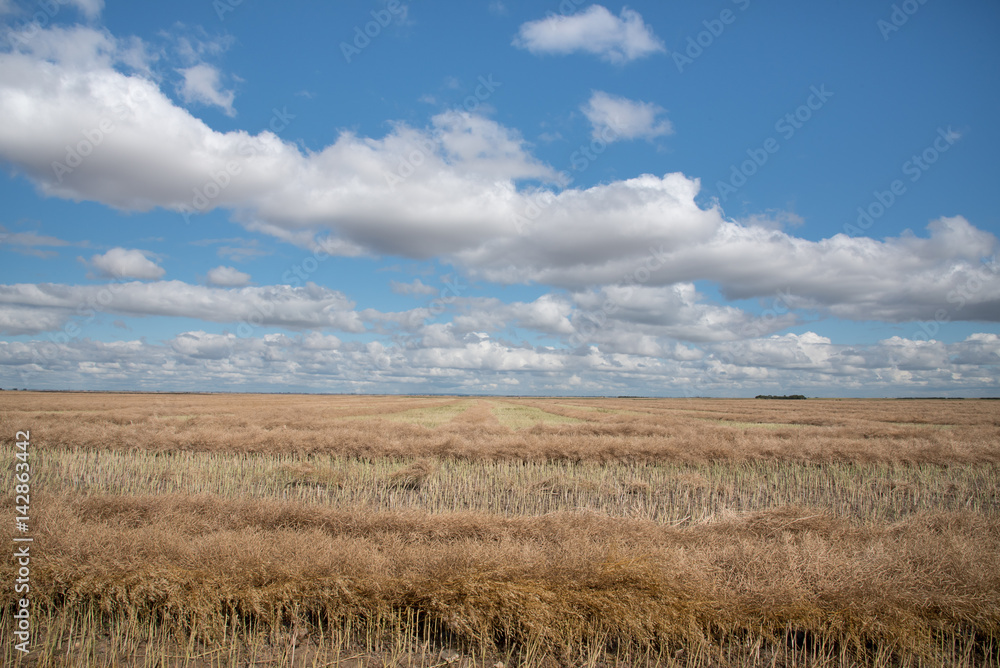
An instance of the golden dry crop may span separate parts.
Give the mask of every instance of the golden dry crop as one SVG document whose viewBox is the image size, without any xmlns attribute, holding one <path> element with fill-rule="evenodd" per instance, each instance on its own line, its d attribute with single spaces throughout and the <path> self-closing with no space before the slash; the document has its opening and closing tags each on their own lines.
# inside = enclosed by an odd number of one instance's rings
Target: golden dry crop
<svg viewBox="0 0 1000 668">
<path fill-rule="evenodd" d="M 34 651 L 22 665 L 577 665 L 755 666 L 916 665 L 980 666 L 1000 664 L 1000 403 L 980 400 L 770 400 L 397 397 L 54 393 L 0 392 L 0 457 L 13 472 L 15 432 L 31 430 Z M 10 636 L 16 594 L 6 586 L 0 632 L 5 666 L 21 661 Z M 14 494 L 8 486 L 1 535 L 12 546 Z M 5 573 L 16 569 L 11 550 L 6 550 Z"/>
</svg>

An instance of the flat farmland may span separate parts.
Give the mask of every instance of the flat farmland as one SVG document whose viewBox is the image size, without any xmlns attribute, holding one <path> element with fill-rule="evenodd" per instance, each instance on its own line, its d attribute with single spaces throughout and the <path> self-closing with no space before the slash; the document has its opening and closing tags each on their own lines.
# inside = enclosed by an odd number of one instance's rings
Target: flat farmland
<svg viewBox="0 0 1000 668">
<path fill-rule="evenodd" d="M 633 399 L 315 395 L 143 394 L 2 392 L 0 396 L 0 448 L 8 475 L 2 532 L 8 547 L 16 544 L 14 481 L 17 431 L 30 431 L 32 654 L 22 662 L 11 635 L 18 595 L 5 585 L 0 635 L 4 665 L 369 666 L 659 665 L 670 666 L 1000 666 L 1000 402 L 981 400 L 873 400 Z M 5 549 L 5 573 L 18 572 L 14 549 Z"/>
</svg>

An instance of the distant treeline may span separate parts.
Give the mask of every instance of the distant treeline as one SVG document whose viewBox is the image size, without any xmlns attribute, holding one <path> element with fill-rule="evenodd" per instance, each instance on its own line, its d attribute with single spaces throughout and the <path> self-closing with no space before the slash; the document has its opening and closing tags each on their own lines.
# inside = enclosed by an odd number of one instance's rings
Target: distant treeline
<svg viewBox="0 0 1000 668">
<path fill-rule="evenodd" d="M 808 398 L 804 395 L 796 394 L 794 395 L 758 395 L 754 398 L 759 399 L 767 399 L 790 400 L 804 400 Z"/>
</svg>

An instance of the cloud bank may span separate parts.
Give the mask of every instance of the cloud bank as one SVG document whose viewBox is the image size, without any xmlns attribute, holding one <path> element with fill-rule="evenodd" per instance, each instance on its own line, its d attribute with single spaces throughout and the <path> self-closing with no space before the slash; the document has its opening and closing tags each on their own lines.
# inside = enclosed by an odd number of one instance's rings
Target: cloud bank
<svg viewBox="0 0 1000 668">
<path fill-rule="evenodd" d="M 600 393 L 739 394 L 741 389 L 906 388 L 934 393 L 946 388 L 973 392 L 995 386 L 1000 349 L 996 335 L 980 332 L 948 345 L 933 339 L 939 323 L 1000 321 L 1000 279 L 996 237 L 958 214 L 913 223 L 914 231 L 882 239 L 838 235 L 817 241 L 796 236 L 765 216 L 732 221 L 719 205 L 700 199 L 700 181 L 684 173 L 648 174 L 581 187 L 533 155 L 522 134 L 482 114 L 447 109 L 421 127 L 397 122 L 380 138 L 343 131 L 328 146 L 308 151 L 286 138 L 295 120 L 295 108 L 277 107 L 264 132 L 216 131 L 181 104 L 210 105 L 233 117 L 235 97 L 216 68 L 199 62 L 195 45 L 175 101 L 148 73 L 141 45 L 90 27 L 43 29 L 0 55 L 0 159 L 32 181 L 42 196 L 95 202 L 124 211 L 173 210 L 179 226 L 217 209 L 248 230 L 272 236 L 315 254 L 437 259 L 469 280 L 538 288 L 540 296 L 515 302 L 477 296 L 473 289 L 446 297 L 433 283 L 391 281 L 388 289 L 415 307 L 393 313 L 359 307 L 340 290 L 312 284 L 250 286 L 251 275 L 227 265 L 213 267 L 196 285 L 166 278 L 160 256 L 120 246 L 82 260 L 102 284 L 0 284 L 0 333 L 39 340 L 0 342 L 0 378 L 39 387 L 138 384 L 152 388 L 181 389 L 206 381 L 237 389 L 420 390 L 427 381 L 444 390 Z M 618 17 L 598 4 L 575 16 L 542 19 L 522 25 L 515 44 L 535 54 L 589 53 L 618 65 L 663 51 L 663 46 L 637 13 L 624 8 Z M 596 90 L 581 109 L 596 136 L 651 140 L 674 132 L 663 108 Z M 215 325 L 154 341 L 93 342 L 85 327 L 106 318 L 175 316 Z M 868 345 L 844 346 L 808 329 L 810 321 L 826 318 L 901 324 L 899 335 Z M 2 243 L 27 249 L 67 244 L 46 235 L 3 232 Z M 218 251 L 232 263 L 266 252 L 250 246 L 225 245 Z M 758 300 L 758 307 L 718 304 L 698 284 L 709 283 L 727 300 Z"/>
<path fill-rule="evenodd" d="M 927 238 L 910 235 L 882 240 L 841 235 L 817 241 L 801 239 L 766 224 L 742 224 L 725 218 L 720 208 L 696 204 L 701 182 L 684 174 L 644 175 L 585 188 L 559 187 L 565 177 L 532 156 L 519 133 L 483 116 L 461 111 L 439 113 L 425 129 L 399 123 L 381 139 L 344 134 L 320 152 L 305 152 L 271 132 L 216 132 L 166 97 L 151 81 L 113 69 L 119 46 L 111 36 L 87 27 L 36 36 L 25 48 L 0 55 L 0 112 L 8 121 L 0 127 L 0 157 L 30 177 L 44 195 L 100 202 L 123 210 L 144 211 L 157 207 L 191 214 L 223 208 L 245 227 L 308 248 L 344 255 L 395 255 L 417 259 L 448 258 L 473 276 L 500 283 L 537 283 L 570 289 L 629 283 L 649 273 L 644 283 L 661 286 L 700 280 L 716 281 L 727 298 L 766 298 L 791 287 L 799 300 L 796 305 L 842 318 L 896 322 L 933 317 L 940 308 L 961 319 L 996 321 L 1000 316 L 1000 278 L 982 262 L 996 253 L 997 239 L 958 215 L 930 222 Z M 635 136 L 666 131 L 667 126 L 655 124 L 656 109 L 597 94 L 590 102 L 594 123 L 607 123 L 615 113 Z M 293 113 L 278 110 L 282 123 L 294 123 Z"/>
</svg>

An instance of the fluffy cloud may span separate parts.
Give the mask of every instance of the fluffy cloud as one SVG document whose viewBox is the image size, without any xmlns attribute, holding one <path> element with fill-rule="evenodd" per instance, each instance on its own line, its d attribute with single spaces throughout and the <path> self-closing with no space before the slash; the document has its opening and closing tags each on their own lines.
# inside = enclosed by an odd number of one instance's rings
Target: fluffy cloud
<svg viewBox="0 0 1000 668">
<path fill-rule="evenodd" d="M 165 270 L 149 259 L 146 251 L 116 247 L 101 255 L 93 255 L 90 259 L 88 264 L 95 269 L 102 278 L 155 280 L 159 279 L 165 274 Z"/>
<path fill-rule="evenodd" d="M 11 303 L 6 303 L 0 310 L 0 333 L 8 335 L 29 335 L 58 329 L 66 323 L 69 317 L 69 313 L 62 309 L 39 308 Z"/>
<path fill-rule="evenodd" d="M 767 338 L 754 339 L 731 344 L 724 347 L 716 346 L 711 360 L 721 368 L 726 367 L 737 369 L 756 369 L 807 370 L 833 372 L 833 358 L 839 354 L 837 348 L 831 345 L 831 339 L 810 332 L 799 335 L 795 334 L 777 335 Z"/>
<path fill-rule="evenodd" d="M 680 283 L 669 286 L 607 286 L 573 294 L 577 309 L 573 317 L 573 335 L 569 341 L 576 344 L 599 343 L 602 350 L 660 356 L 664 355 L 674 340 L 694 342 L 728 341 L 757 337 L 784 329 L 797 323 L 796 317 L 786 311 L 759 317 L 735 307 L 706 303 L 691 283 Z"/>
<path fill-rule="evenodd" d="M 100 15 L 104 8 L 104 0 L 69 0 L 70 4 L 74 5 L 84 16 L 91 20 L 95 19 Z"/>
<path fill-rule="evenodd" d="M 233 90 L 222 90 L 219 71 L 211 65 L 202 63 L 178 70 L 183 78 L 179 91 L 183 99 L 189 103 L 195 102 L 211 106 L 219 107 L 225 114 L 231 117 L 236 115 L 233 105 L 235 94 Z"/>
<path fill-rule="evenodd" d="M 797 318 L 787 311 L 760 317 L 734 307 L 707 303 L 691 283 L 663 287 L 614 285 L 566 294 L 546 294 L 531 302 L 505 303 L 493 298 L 462 298 L 452 302 L 453 316 L 447 325 L 435 324 L 423 331 L 424 338 L 458 337 L 476 332 L 502 332 L 509 328 L 533 331 L 559 341 L 573 349 L 583 346 L 599 346 L 602 351 L 673 357 L 678 341 L 691 342 L 727 341 L 757 337 L 779 331 L 797 323 Z"/>
<path fill-rule="evenodd" d="M 245 286 L 250 282 L 251 276 L 230 266 L 220 266 L 209 270 L 207 277 L 207 281 L 210 285 L 222 287 L 241 287 Z"/>
<path fill-rule="evenodd" d="M 673 133 L 673 127 L 669 120 L 657 118 L 666 111 L 657 105 L 611 95 L 601 91 L 595 91 L 582 110 L 592 126 L 592 136 L 608 142 L 624 139 L 652 139 L 656 137 Z"/>
<path fill-rule="evenodd" d="M 660 357 L 604 352 L 595 347 L 572 352 L 543 346 L 513 346 L 482 335 L 442 336 L 422 347 L 399 347 L 374 341 L 345 343 L 331 336 L 273 334 L 254 338 L 189 330 L 160 345 L 141 341 L 103 342 L 88 340 L 14 342 L 0 341 L 0 386 L 79 388 L 94 387 L 168 390 L 207 385 L 231 390 L 425 392 L 429 381 L 442 391 L 507 393 L 512 386 L 525 393 L 617 394 L 625 391 L 655 395 L 694 396 L 711 393 L 735 397 L 763 393 L 801 392 L 813 396 L 841 396 L 882 391 L 891 394 L 993 394 L 999 389 L 997 373 L 1000 368 L 1000 339 L 994 334 L 976 334 L 953 344 L 896 338 L 865 346 L 843 346 L 810 332 L 729 343 L 716 343 L 701 351 L 673 351 Z"/>
<path fill-rule="evenodd" d="M 168 99 L 151 81 L 113 69 L 123 47 L 110 34 L 85 28 L 41 31 L 28 43 L 0 57 L 0 156 L 33 180 L 45 195 L 96 201 L 125 210 L 169 209 L 194 214 L 216 208 L 229 209 L 245 227 L 312 249 L 346 255 L 391 254 L 421 259 L 435 257 L 451 262 L 471 276 L 501 283 L 537 283 L 580 292 L 603 286 L 638 284 L 661 288 L 703 280 L 717 282 L 726 298 L 766 298 L 792 290 L 791 306 L 848 319 L 893 321 L 941 319 L 1000 321 L 1000 271 L 981 259 L 996 254 L 997 238 L 957 216 L 932 222 L 926 238 L 910 234 L 882 240 L 841 235 L 816 241 L 796 237 L 757 219 L 742 223 L 727 220 L 719 207 L 697 205 L 700 182 L 682 174 L 644 175 L 585 188 L 558 187 L 566 178 L 532 156 L 519 133 L 483 116 L 456 111 L 438 113 L 424 129 L 397 123 L 382 139 L 343 133 L 325 149 L 306 153 L 273 133 L 216 132 Z M 546 19 L 563 28 L 601 23 L 608 10 L 595 6 L 578 16 Z M 627 101 L 619 115 L 637 136 L 656 126 L 636 117 L 639 103 Z M 294 110 L 278 109 L 272 125 L 276 132 L 294 121 Z M 598 98 L 593 112 L 603 109 L 608 123 L 611 109 Z M 626 12 L 616 25 L 642 20 Z"/>
<path fill-rule="evenodd" d="M 535 350 L 526 348 L 514 347 L 484 339 L 474 342 L 468 342 L 460 346 L 424 348 L 412 352 L 412 364 L 423 368 L 425 372 L 434 369 L 508 371 L 562 371 L 564 367 L 564 355 L 553 350 Z"/>
<path fill-rule="evenodd" d="M 554 15 L 547 18 L 525 23 L 521 26 L 513 44 L 536 54 L 548 53 L 563 54 L 582 52 L 594 54 L 611 63 L 621 64 L 659 52 L 665 52 L 665 47 L 644 22 L 640 14 L 625 7 L 617 18 L 602 5 L 593 5 L 583 12 L 569 16 Z"/>
<path fill-rule="evenodd" d="M 449 326 L 455 334 L 479 334 L 486 331 L 502 331 L 508 327 L 515 327 L 534 331 L 545 335 L 558 336 L 570 335 L 575 331 L 570 320 L 573 314 L 573 305 L 565 297 L 547 294 L 531 302 L 521 302 L 505 303 L 498 299 L 473 297 L 454 300 L 451 305 L 455 313 Z"/>
<path fill-rule="evenodd" d="M 176 281 L 161 281 L 154 283 L 127 282 L 104 285 L 88 285 L 28 284 L 0 285 L 0 323 L 14 323 L 3 333 L 38 333 L 60 327 L 72 318 L 83 318 L 81 327 L 101 313 L 136 316 L 168 316 L 194 318 L 210 322 L 236 324 L 241 333 L 254 331 L 258 327 L 280 327 L 294 330 L 327 328 L 358 333 L 365 331 L 364 325 L 352 302 L 339 292 L 310 283 L 303 287 L 277 286 L 224 289 L 199 286 Z"/>
<path fill-rule="evenodd" d="M 199 331 L 181 333 L 169 343 L 172 350 L 184 357 L 211 360 L 218 360 L 230 357 L 234 351 L 234 346 L 238 339 L 233 334 L 221 335 L 214 335 Z"/>
<path fill-rule="evenodd" d="M 242 336 L 259 326 L 299 330 L 341 329 L 348 332 L 390 335 L 401 344 L 426 348 L 428 341 L 460 341 L 467 335 L 490 336 L 483 333 L 533 332 L 572 348 L 598 344 L 602 350 L 656 356 L 671 355 L 676 341 L 701 342 L 751 338 L 777 331 L 797 322 L 791 314 L 761 318 L 733 307 L 710 304 L 690 284 L 662 287 L 640 286 L 612 286 L 566 294 L 544 294 L 532 301 L 506 303 L 496 298 L 465 296 L 461 285 L 427 306 L 393 313 L 367 309 L 357 311 L 343 294 L 310 284 L 299 288 L 283 285 L 235 289 L 210 288 L 172 281 L 149 284 L 135 282 L 77 286 L 50 284 L 0 285 L 0 331 L 15 334 L 29 334 L 60 329 L 80 331 L 100 313 L 130 316 L 171 316 L 234 324 Z M 422 294 L 444 292 L 418 282 L 393 284 L 398 293 Z M 231 268 L 223 267 L 222 278 L 230 279 Z M 449 321 L 427 323 L 442 315 Z"/>
<path fill-rule="evenodd" d="M 0 155 L 28 175 L 46 195 L 96 201 L 121 209 L 144 211 L 156 207 L 194 214 L 221 207 L 242 211 L 247 226 L 306 246 L 316 234 L 332 235 L 327 246 L 346 255 L 369 251 L 426 257 L 475 245 L 490 237 L 510 231 L 519 197 L 513 182 L 529 178 L 558 183 L 563 177 L 528 154 L 518 133 L 482 116 L 456 111 L 440 113 L 425 130 L 398 125 L 383 139 L 360 138 L 346 132 L 321 152 L 305 154 L 268 130 L 254 136 L 243 132 L 218 133 L 171 102 L 150 80 L 122 74 L 111 67 L 117 46 L 111 36 L 79 27 L 50 40 L 34 38 L 23 51 L 0 54 L 0 111 L 7 120 L 0 129 Z M 294 122 L 294 111 L 281 107 L 270 125 L 276 130 Z M 60 43 L 59 49 L 42 48 L 51 41 Z"/>
<path fill-rule="evenodd" d="M 960 217 L 942 218 L 929 224 L 927 238 L 908 233 L 880 241 L 843 235 L 817 241 L 806 240 L 766 226 L 746 226 L 722 219 L 717 211 L 699 209 L 692 200 L 698 186 L 678 174 L 661 180 L 649 177 L 550 196 L 549 204 L 522 234 L 457 254 L 474 276 L 498 282 L 534 282 L 576 289 L 597 285 L 647 283 L 658 287 L 696 280 L 716 281 L 725 297 L 732 299 L 786 295 L 788 307 L 818 311 L 846 319 L 896 321 L 956 319 L 1000 322 L 1000 264 L 996 262 L 997 238 Z M 614 232 L 593 230 L 607 214 L 605 202 L 615 200 L 620 212 L 631 198 L 634 212 L 628 227 L 616 227 Z M 572 235 L 562 215 L 576 208 L 586 211 Z M 606 197 L 607 190 L 618 190 L 619 198 Z M 653 196 L 652 191 L 673 197 Z"/>
</svg>

